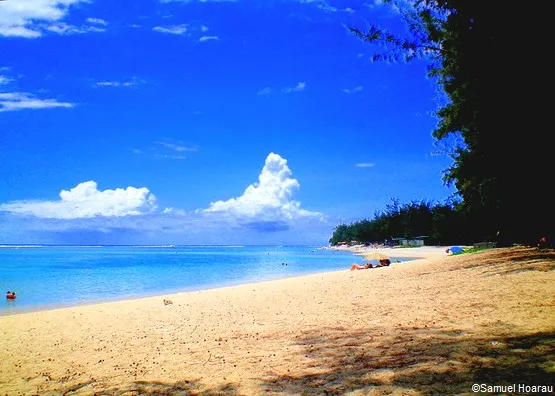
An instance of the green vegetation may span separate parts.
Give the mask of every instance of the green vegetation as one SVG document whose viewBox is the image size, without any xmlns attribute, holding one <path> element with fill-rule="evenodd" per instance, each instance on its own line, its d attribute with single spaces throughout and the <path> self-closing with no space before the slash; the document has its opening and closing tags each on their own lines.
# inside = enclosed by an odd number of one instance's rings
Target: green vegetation
<svg viewBox="0 0 555 396">
<path fill-rule="evenodd" d="M 479 251 L 485 250 L 487 248 L 479 247 L 471 247 L 473 248 L 464 249 L 464 251 L 459 254 L 463 254 L 470 253 L 475 253 Z"/>
<path fill-rule="evenodd" d="M 434 235 L 443 241 L 452 240 L 450 235 L 442 234 L 437 228 L 447 232 L 447 227 L 458 229 L 458 222 L 464 217 L 466 235 L 459 236 L 458 243 L 474 241 L 495 241 L 499 247 L 517 243 L 532 245 L 544 234 L 552 241 L 555 236 L 555 210 L 547 206 L 555 202 L 555 190 L 551 186 L 553 167 L 550 161 L 552 150 L 549 137 L 549 113 L 533 89 L 545 86 L 543 68 L 550 64 L 540 52 L 527 56 L 520 43 L 541 48 L 546 36 L 540 32 L 542 24 L 538 21 L 535 27 L 518 25 L 532 20 L 532 7 L 514 7 L 501 2 L 477 0 L 420 0 L 409 2 L 390 0 L 398 8 L 407 28 L 406 37 L 391 34 L 376 25 L 364 29 L 350 28 L 355 35 L 381 49 L 373 55 L 373 60 L 389 62 L 423 59 L 429 62 L 429 76 L 435 79 L 445 94 L 446 102 L 437 112 L 438 124 L 432 134 L 437 143 L 454 162 L 445 170 L 443 180 L 446 184 L 455 186 L 460 203 L 449 208 L 443 206 L 429 208 L 431 214 L 443 210 L 446 217 L 443 221 L 456 223 L 439 225 L 437 216 L 424 216 L 427 224 L 389 225 L 390 221 L 400 220 L 397 214 L 378 216 L 369 224 L 363 221 L 347 228 L 366 230 L 354 232 L 383 238 L 387 228 L 387 235 L 406 235 L 420 228 L 438 232 Z M 340 225 L 334 234 L 343 234 L 347 232 Z"/>
<path fill-rule="evenodd" d="M 385 212 L 376 212 L 372 220 L 364 219 L 348 225 L 342 224 L 336 227 L 330 240 L 330 244 L 335 245 L 341 242 L 349 242 L 354 241 L 365 244 L 388 241 L 392 238 L 409 238 L 417 236 L 424 236 L 427 244 L 440 244 L 445 245 L 459 243 L 467 244 L 474 240 L 474 236 L 467 231 L 468 222 L 463 211 L 457 210 L 457 204 L 434 204 L 424 201 L 400 205 L 397 200 L 393 200 L 391 204 L 387 205 Z"/>
</svg>

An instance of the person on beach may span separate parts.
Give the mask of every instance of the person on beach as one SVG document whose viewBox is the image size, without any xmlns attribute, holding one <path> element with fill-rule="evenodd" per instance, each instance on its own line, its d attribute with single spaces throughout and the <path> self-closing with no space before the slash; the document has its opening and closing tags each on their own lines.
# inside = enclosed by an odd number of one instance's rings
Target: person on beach
<svg viewBox="0 0 555 396">
<path fill-rule="evenodd" d="M 354 263 L 351 267 L 351 271 L 356 270 L 370 269 L 373 268 L 372 264 L 368 263 L 368 264 L 361 265 Z"/>
<path fill-rule="evenodd" d="M 381 259 L 379 261 L 379 265 L 377 265 L 381 267 L 388 266 L 392 263 L 391 262 L 389 259 Z"/>
<path fill-rule="evenodd" d="M 542 236 L 539 240 L 538 245 L 537 243 L 538 250 L 545 250 L 549 248 L 550 247 L 549 244 L 548 239 L 546 236 Z"/>
<path fill-rule="evenodd" d="M 8 291 L 6 297 L 6 299 L 12 300 L 16 299 L 16 295 L 15 292 Z"/>
</svg>

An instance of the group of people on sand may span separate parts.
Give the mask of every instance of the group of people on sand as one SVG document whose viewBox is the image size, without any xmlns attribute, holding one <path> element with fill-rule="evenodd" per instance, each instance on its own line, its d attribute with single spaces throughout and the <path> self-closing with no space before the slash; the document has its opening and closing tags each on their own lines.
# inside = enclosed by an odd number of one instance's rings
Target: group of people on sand
<svg viewBox="0 0 555 396">
<path fill-rule="evenodd" d="M 6 299 L 11 300 L 15 300 L 16 298 L 16 293 L 11 291 L 8 291 L 6 297 Z"/>
<path fill-rule="evenodd" d="M 370 263 L 369 263 L 362 265 L 356 264 L 356 263 L 351 266 L 351 271 L 356 270 L 369 269 L 389 266 L 392 262 L 388 259 L 380 259 L 378 264 L 374 266 Z"/>
</svg>

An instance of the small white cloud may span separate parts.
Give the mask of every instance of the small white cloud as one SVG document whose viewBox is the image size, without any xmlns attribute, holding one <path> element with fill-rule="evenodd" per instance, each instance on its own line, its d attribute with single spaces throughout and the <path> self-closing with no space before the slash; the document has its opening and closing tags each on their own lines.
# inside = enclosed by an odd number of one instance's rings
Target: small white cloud
<svg viewBox="0 0 555 396">
<path fill-rule="evenodd" d="M 138 155 L 146 155 L 152 158 L 161 159 L 183 160 L 187 159 L 185 153 L 197 151 L 200 149 L 196 146 L 187 145 L 181 141 L 168 138 L 166 138 L 162 141 L 154 141 L 154 146 L 146 150 L 135 148 L 130 151 Z"/>
<path fill-rule="evenodd" d="M 2 26 L 0 23 L 0 36 L 13 37 L 33 38 L 37 38 L 42 35 L 40 32 L 26 28 L 22 26 Z"/>
<path fill-rule="evenodd" d="M 287 160 L 275 153 L 270 153 L 267 157 L 263 168 L 258 178 L 258 182 L 248 186 L 241 196 L 224 201 L 221 200 L 210 204 L 209 208 L 197 212 L 222 216 L 235 219 L 240 225 L 260 231 L 278 231 L 287 229 L 289 221 L 308 217 L 317 218 L 322 217 L 320 213 L 302 209 L 300 202 L 293 200 L 292 196 L 300 186 L 297 180 L 291 177 L 292 173 L 287 164 Z"/>
<path fill-rule="evenodd" d="M 121 83 L 116 81 L 99 81 L 101 82 L 96 82 L 96 84 L 95 85 L 99 87 L 117 87 L 121 86 Z"/>
<path fill-rule="evenodd" d="M 269 87 L 266 87 L 261 90 L 257 92 L 257 95 L 267 95 L 271 93 L 272 91 L 273 90 Z"/>
<path fill-rule="evenodd" d="M 60 200 L 54 201 L 17 201 L 4 204 L 0 204 L 0 211 L 51 219 L 77 219 L 97 217 L 119 217 L 145 214 L 153 211 L 156 207 L 156 197 L 145 187 L 139 188 L 131 187 L 100 191 L 97 188 L 97 182 L 89 181 L 80 184 L 69 190 L 61 190 L 60 195 Z"/>
<path fill-rule="evenodd" d="M 285 93 L 298 92 L 304 91 L 306 88 L 306 83 L 304 82 L 298 82 L 296 86 L 283 89 L 284 94 Z"/>
<path fill-rule="evenodd" d="M 49 25 L 44 28 L 47 30 L 56 33 L 61 34 L 76 33 L 80 33 L 80 31 L 76 28 L 78 27 L 71 26 L 67 24 L 63 23 L 58 23 L 60 24 L 53 25 Z"/>
<path fill-rule="evenodd" d="M 200 27 L 201 32 L 203 32 L 203 33 L 208 31 L 209 29 L 207 26 L 203 25 Z"/>
<path fill-rule="evenodd" d="M 188 30 L 188 25 L 184 24 L 180 24 L 182 25 L 166 26 L 157 26 L 152 29 L 152 30 L 157 32 L 170 34 L 179 35 L 184 35 Z"/>
<path fill-rule="evenodd" d="M 376 165 L 373 163 L 359 163 L 354 166 L 359 167 L 365 168 L 368 167 L 373 167 Z"/>
<path fill-rule="evenodd" d="M 395 2 L 390 2 L 382 0 L 375 0 L 362 4 L 369 9 L 382 8 L 390 11 L 391 13 L 396 14 L 400 13 L 399 2 L 399 4 Z M 405 5 L 408 4 L 407 2 Z"/>
<path fill-rule="evenodd" d="M 5 85 L 13 81 L 13 79 L 7 77 L 2 75 L 0 75 L 0 85 Z"/>
<path fill-rule="evenodd" d="M 194 3 L 196 2 L 201 3 L 220 2 L 235 2 L 238 0 L 160 0 L 161 3 L 182 2 L 180 3 Z"/>
<path fill-rule="evenodd" d="M 104 32 L 107 30 L 105 29 L 100 27 L 94 26 L 85 26 L 87 27 L 83 27 L 85 33 L 86 32 L 100 32 L 98 33 Z"/>
<path fill-rule="evenodd" d="M 185 211 L 186 210 L 169 207 L 170 208 L 165 208 L 162 212 L 162 214 L 172 215 L 183 216 L 187 215 L 187 212 Z"/>
<path fill-rule="evenodd" d="M 107 26 L 108 24 L 105 20 L 98 18 L 87 18 L 86 20 L 88 23 L 101 25 L 103 26 Z"/>
<path fill-rule="evenodd" d="M 55 99 L 40 99 L 29 93 L 14 92 L 12 93 L 0 93 L 0 112 L 13 111 L 25 109 L 33 109 L 64 108 L 69 108 L 74 107 L 75 104 L 67 102 L 60 102 Z"/>
<path fill-rule="evenodd" d="M 199 149 L 196 147 L 192 147 L 183 145 L 180 141 L 179 144 L 174 143 L 162 142 L 154 142 L 157 144 L 170 149 L 177 152 L 187 152 L 196 151 Z"/>
<path fill-rule="evenodd" d="M 133 78 L 133 79 L 125 81 L 100 81 L 95 83 L 95 86 L 100 87 L 133 87 L 140 84 L 146 82 L 142 80 L 137 78 Z"/>
<path fill-rule="evenodd" d="M 156 158 L 170 159 L 177 160 L 184 160 L 188 158 L 184 155 L 180 155 L 164 154 L 155 153 L 154 156 Z"/>
<path fill-rule="evenodd" d="M 341 10 L 335 7 L 330 5 L 328 0 L 292 0 L 299 3 L 304 4 L 309 4 L 325 12 L 334 12 L 347 10 L 348 9 L 343 9 Z"/>
<path fill-rule="evenodd" d="M 203 36 L 199 38 L 199 40 L 200 42 L 211 41 L 219 40 L 219 37 L 217 36 Z"/>
<path fill-rule="evenodd" d="M 362 86 L 358 86 L 351 89 L 343 89 L 342 91 L 347 94 L 350 94 L 360 92 L 364 89 L 363 88 Z"/>
<path fill-rule="evenodd" d="M 337 12 L 338 10 L 338 8 L 331 6 L 328 4 L 320 4 L 316 7 L 326 12 Z"/>
<path fill-rule="evenodd" d="M 71 25 L 64 23 L 57 23 L 59 24 L 54 24 L 45 26 L 44 29 L 48 31 L 63 35 L 64 34 L 77 34 L 84 33 L 86 32 L 79 27 L 72 25 Z"/>
<path fill-rule="evenodd" d="M 44 30 L 62 35 L 79 34 L 84 34 L 90 32 L 105 32 L 106 29 L 96 26 L 80 26 L 72 25 L 61 22 L 56 24 L 46 25 L 41 26 Z"/>
</svg>

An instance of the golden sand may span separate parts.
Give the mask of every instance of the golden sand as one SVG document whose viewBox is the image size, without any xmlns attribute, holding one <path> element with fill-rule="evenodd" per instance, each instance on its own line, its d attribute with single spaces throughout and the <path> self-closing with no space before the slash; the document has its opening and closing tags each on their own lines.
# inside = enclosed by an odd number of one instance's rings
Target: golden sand
<svg viewBox="0 0 555 396">
<path fill-rule="evenodd" d="M 490 386 L 506 384 L 555 385 L 555 253 L 528 248 L 490 249 L 472 254 L 448 256 L 420 250 L 424 259 L 368 270 L 335 272 L 219 289 L 0 317 L 0 395 L 14 395 L 316 395 L 384 395 L 472 394 L 471 385 L 479 382 Z M 411 258 L 418 250 L 406 249 Z"/>
</svg>

